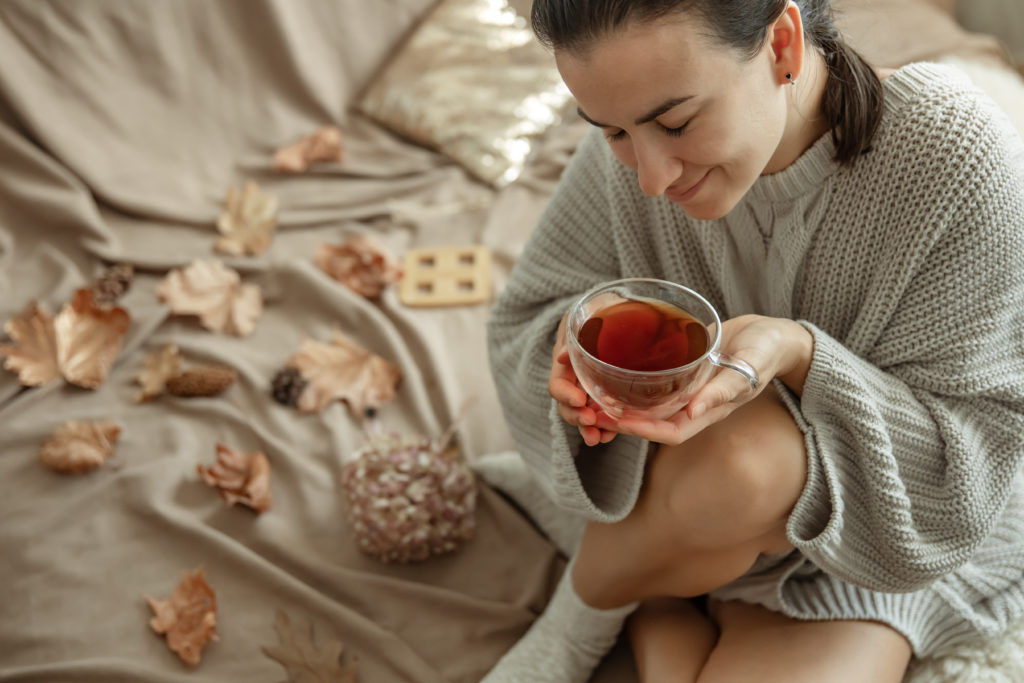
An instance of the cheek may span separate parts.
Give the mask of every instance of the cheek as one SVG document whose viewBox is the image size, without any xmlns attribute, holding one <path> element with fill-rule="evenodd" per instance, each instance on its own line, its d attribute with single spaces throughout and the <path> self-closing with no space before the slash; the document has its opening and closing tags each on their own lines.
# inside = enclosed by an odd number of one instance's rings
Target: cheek
<svg viewBox="0 0 1024 683">
<path fill-rule="evenodd" d="M 608 143 L 613 153 L 619 162 L 631 169 L 636 170 L 637 164 L 635 154 L 631 143 L 627 140 Z"/>
</svg>

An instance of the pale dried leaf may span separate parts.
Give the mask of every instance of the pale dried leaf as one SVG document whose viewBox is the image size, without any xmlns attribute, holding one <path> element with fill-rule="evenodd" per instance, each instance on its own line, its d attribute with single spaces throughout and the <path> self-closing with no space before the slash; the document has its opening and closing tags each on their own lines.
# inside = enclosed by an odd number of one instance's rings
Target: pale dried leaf
<svg viewBox="0 0 1024 683">
<path fill-rule="evenodd" d="M 342 132 L 334 126 L 325 126 L 311 134 L 287 146 L 278 149 L 275 153 L 273 162 L 275 170 L 297 173 L 305 171 L 312 164 L 320 162 L 340 162 L 342 158 Z"/>
<path fill-rule="evenodd" d="M 116 424 L 110 421 L 69 421 L 59 426 L 49 438 L 41 445 L 38 456 L 42 464 L 55 471 L 71 474 L 80 474 L 97 468 L 114 454 L 114 445 L 121 431 Z"/>
<path fill-rule="evenodd" d="M 251 333 L 262 312 L 262 295 L 258 285 L 242 283 L 238 272 L 216 259 L 194 261 L 186 269 L 173 269 L 159 285 L 157 292 L 161 300 L 167 303 L 173 313 L 197 315 L 207 329 L 237 336 L 245 336 Z"/>
<path fill-rule="evenodd" d="M 217 463 L 209 467 L 197 466 L 197 470 L 207 484 L 218 489 L 221 495 L 231 505 L 238 503 L 244 504 L 259 513 L 269 510 L 272 504 L 269 481 L 270 477 L 270 467 L 268 459 L 262 452 L 245 453 L 217 443 L 216 449 Z"/>
<path fill-rule="evenodd" d="M 275 195 L 264 192 L 255 181 L 247 181 L 241 189 L 233 187 L 229 188 L 225 202 L 225 207 L 217 222 L 217 228 L 223 234 L 214 247 L 219 251 L 237 256 L 262 254 L 270 245 L 277 225 L 278 201 Z"/>
<path fill-rule="evenodd" d="M 280 608 L 276 613 L 275 626 L 279 642 L 277 647 L 264 646 L 262 650 L 265 655 L 281 664 L 287 672 L 289 683 L 356 683 L 358 672 L 358 661 L 355 657 L 351 662 L 341 663 L 345 647 L 340 640 L 332 636 L 325 637 L 321 647 L 316 644 L 314 627 L 311 622 L 300 624 L 292 621 Z"/>
<path fill-rule="evenodd" d="M 148 355 L 144 360 L 144 369 L 135 379 L 143 387 L 137 396 L 138 401 L 146 401 L 163 393 L 167 380 L 178 374 L 182 363 L 182 357 L 176 344 L 170 343 L 160 349 Z"/>
<path fill-rule="evenodd" d="M 203 647 L 210 642 L 219 640 L 216 631 L 216 600 L 214 592 L 207 582 L 203 568 L 199 567 L 191 573 L 184 573 L 173 593 L 168 599 L 160 600 L 145 596 L 155 616 L 148 623 L 156 633 L 165 635 L 169 647 L 187 664 L 194 667 L 199 664 Z"/>
<path fill-rule="evenodd" d="M 105 379 L 120 350 L 131 319 L 126 309 L 117 306 L 107 307 L 96 306 L 93 289 L 83 288 L 76 291 L 70 303 L 66 305 L 54 320 L 58 364 L 65 379 L 72 384 L 91 389 L 99 387 Z"/>
<path fill-rule="evenodd" d="M 4 326 L 5 331 L 15 343 L 14 345 L 0 345 L 0 352 L 6 357 L 4 367 L 18 373 L 20 384 L 27 386 L 36 386 L 57 378 L 61 376 L 57 358 L 57 347 L 53 319 L 33 301 L 25 309 L 21 314 L 7 321 Z"/>
<path fill-rule="evenodd" d="M 359 235 L 340 245 L 321 244 L 316 248 L 315 259 L 316 266 L 334 279 L 361 295 L 371 299 L 379 297 L 386 286 L 399 280 L 402 276 L 402 270 L 399 262 L 382 243 L 366 235 Z"/>
<path fill-rule="evenodd" d="M 298 409 L 307 412 L 316 412 L 321 410 L 335 400 L 344 400 L 356 414 L 362 415 L 367 407 L 376 407 L 393 397 L 401 372 L 398 366 L 365 349 L 338 332 L 330 345 L 310 340 L 304 342 L 297 353 L 293 355 L 288 364 L 299 369 L 308 383 L 299 398 Z"/>
</svg>

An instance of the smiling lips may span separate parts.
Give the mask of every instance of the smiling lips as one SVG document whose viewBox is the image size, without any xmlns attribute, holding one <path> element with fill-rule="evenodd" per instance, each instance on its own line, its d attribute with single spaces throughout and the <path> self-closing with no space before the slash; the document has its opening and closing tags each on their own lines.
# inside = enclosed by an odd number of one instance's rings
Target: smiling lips
<svg viewBox="0 0 1024 683">
<path fill-rule="evenodd" d="M 701 179 L 687 189 L 684 190 L 671 187 L 665 190 L 664 195 L 672 201 L 677 202 L 685 202 L 690 200 L 699 192 L 706 180 L 710 171 L 702 175 Z"/>
</svg>

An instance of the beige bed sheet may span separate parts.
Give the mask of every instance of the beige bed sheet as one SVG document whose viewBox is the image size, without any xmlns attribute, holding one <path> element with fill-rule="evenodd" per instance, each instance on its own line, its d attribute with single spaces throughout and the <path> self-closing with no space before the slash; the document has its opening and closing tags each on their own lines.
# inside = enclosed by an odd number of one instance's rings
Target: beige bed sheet
<svg viewBox="0 0 1024 683">
<path fill-rule="evenodd" d="M 23 390 L 12 371 L 0 374 L 0 682 L 283 681 L 284 670 L 260 651 L 278 642 L 272 626 L 277 608 L 345 642 L 365 682 L 475 682 L 515 640 L 541 609 L 565 564 L 552 547 L 503 497 L 482 485 L 476 538 L 458 552 L 413 565 L 385 565 L 356 551 L 337 486 L 341 457 L 365 443 L 361 427 L 341 403 L 307 416 L 271 401 L 269 381 L 306 337 L 326 342 L 336 328 L 400 366 L 404 376 L 395 399 L 380 408 L 380 422 L 385 430 L 438 436 L 471 400 L 456 441 L 468 457 L 511 447 L 486 366 L 484 331 L 489 305 L 430 310 L 405 308 L 392 286 L 378 303 L 352 294 L 312 265 L 315 246 L 369 231 L 396 253 L 418 246 L 481 244 L 494 248 L 496 285 L 501 285 L 570 149 L 560 136 L 519 184 L 499 194 L 472 180 L 455 164 L 349 113 L 350 106 L 373 73 L 431 3 L 427 0 L 260 0 L 92 2 L 17 0 L 0 4 L 0 319 L 8 320 L 33 299 L 53 313 L 112 260 L 136 265 L 136 282 L 121 302 L 133 316 L 124 347 L 103 387 L 91 392 L 58 382 Z M 189 317 L 171 316 L 154 291 L 169 269 L 214 256 L 215 226 L 228 187 L 253 178 L 280 199 L 279 230 L 270 249 L 260 257 L 222 259 L 264 290 L 266 308 L 252 335 L 242 338 L 213 334 Z M 196 670 L 188 669 L 147 626 L 151 611 L 142 596 L 168 597 L 182 573 L 202 565 L 217 596 L 219 642 L 208 645 Z M 239 381 L 219 398 L 134 401 L 143 356 L 169 342 L 176 342 L 189 361 L 227 363 L 239 371 Z M 55 475 L 36 462 L 37 447 L 59 423 L 72 419 L 114 419 L 123 429 L 111 464 L 79 477 Z M 216 442 L 268 454 L 274 507 L 260 517 L 241 507 L 229 508 L 198 476 L 195 466 L 212 464 Z M 298 175 L 277 174 L 270 165 L 273 150 L 330 122 L 345 133 L 345 161 Z"/>
</svg>

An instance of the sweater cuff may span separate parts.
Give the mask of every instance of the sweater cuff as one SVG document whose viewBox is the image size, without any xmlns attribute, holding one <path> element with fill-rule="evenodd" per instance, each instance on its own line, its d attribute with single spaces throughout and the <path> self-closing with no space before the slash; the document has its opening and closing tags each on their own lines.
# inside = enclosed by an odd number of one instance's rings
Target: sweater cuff
<svg viewBox="0 0 1024 683">
<path fill-rule="evenodd" d="M 555 481 L 551 482 L 558 502 L 562 506 L 578 512 L 591 520 L 603 523 L 615 523 L 626 517 L 633 508 L 639 496 L 649 445 L 647 441 L 633 436 L 617 435 L 610 443 L 589 447 L 584 444 L 577 428 L 563 420 L 557 410 L 557 403 L 552 399 L 549 413 L 553 451 L 552 455 Z"/>
</svg>

